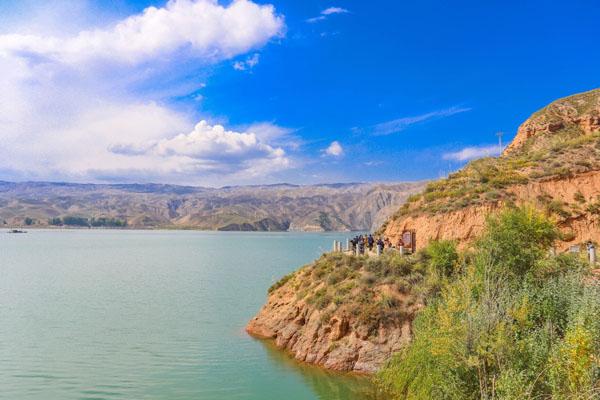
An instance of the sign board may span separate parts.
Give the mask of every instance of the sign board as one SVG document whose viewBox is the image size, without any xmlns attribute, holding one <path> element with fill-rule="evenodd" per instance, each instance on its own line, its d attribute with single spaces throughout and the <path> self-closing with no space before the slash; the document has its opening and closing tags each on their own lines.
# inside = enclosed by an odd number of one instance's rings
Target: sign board
<svg viewBox="0 0 600 400">
<path fill-rule="evenodd" d="M 402 233 L 402 246 L 404 249 L 414 253 L 416 250 L 416 232 L 412 230 L 407 230 Z"/>
</svg>

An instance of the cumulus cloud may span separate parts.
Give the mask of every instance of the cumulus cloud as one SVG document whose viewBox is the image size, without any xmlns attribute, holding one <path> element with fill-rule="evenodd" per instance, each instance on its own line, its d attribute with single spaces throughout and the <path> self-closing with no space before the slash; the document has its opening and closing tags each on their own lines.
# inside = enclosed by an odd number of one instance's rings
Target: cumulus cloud
<svg viewBox="0 0 600 400">
<path fill-rule="evenodd" d="M 325 150 L 324 148 L 324 153 L 327 155 L 335 157 L 341 157 L 344 153 L 343 147 L 341 145 L 338 141 L 333 141 Z"/>
<path fill-rule="evenodd" d="M 233 68 L 236 70 L 243 71 L 251 69 L 255 67 L 259 63 L 260 59 L 260 54 L 256 53 L 251 56 L 247 58 L 243 61 L 237 61 L 233 64 Z"/>
<path fill-rule="evenodd" d="M 314 23 L 325 20 L 328 16 L 336 14 L 342 14 L 349 13 L 349 10 L 339 7 L 329 7 L 321 11 L 320 15 L 307 19 L 306 22 L 310 23 Z"/>
<path fill-rule="evenodd" d="M 155 141 L 147 141 L 139 143 L 116 143 L 109 146 L 109 150 L 113 153 L 134 158 L 146 157 L 151 159 L 160 158 L 162 162 L 167 161 L 182 170 L 223 174 L 242 174 L 247 173 L 252 176 L 258 173 L 265 173 L 264 168 L 268 168 L 272 172 L 286 168 L 291 164 L 284 149 L 280 147 L 274 147 L 263 141 L 253 131 L 239 132 L 225 129 L 222 125 L 212 125 L 202 119 L 191 132 Z"/>
<path fill-rule="evenodd" d="M 500 155 L 504 148 L 499 145 L 489 145 L 487 146 L 476 146 L 466 147 L 460 150 L 455 152 L 451 152 L 443 154 L 443 159 L 448 160 L 460 162 L 468 161 L 479 158 L 486 157 L 495 156 Z"/>
<path fill-rule="evenodd" d="M 455 106 L 447 109 L 438 110 L 431 112 L 415 116 L 401 118 L 377 124 L 372 127 L 369 131 L 374 135 L 388 135 L 402 131 L 413 125 L 424 122 L 437 119 L 448 117 L 453 115 L 470 111 L 472 108 L 459 107 Z"/>
<path fill-rule="evenodd" d="M 66 36 L 53 36 L 42 27 L 28 26 L 0 35 L 0 154 L 0 179 L 64 180 L 77 181 L 151 181 L 193 184 L 219 184 L 243 181 L 259 175 L 265 176 L 289 166 L 290 161 L 282 147 L 257 131 L 230 131 L 205 124 L 199 133 L 193 125 L 199 118 L 194 110 L 169 105 L 171 98 L 186 95 L 191 99 L 198 98 L 198 89 L 204 87 L 207 77 L 198 66 L 228 60 L 259 48 L 285 30 L 283 19 L 270 5 L 259 5 L 247 0 L 236 0 L 224 6 L 213 0 L 171 0 L 162 8 L 150 7 L 143 12 L 118 21 L 104 28 L 81 30 Z M 271 129 L 271 135 L 280 128 L 264 124 L 264 132 Z M 259 59 L 251 55 L 247 66 L 254 66 Z"/>
<path fill-rule="evenodd" d="M 97 59 L 102 59 L 131 64 L 140 63 L 164 55 L 170 55 L 182 50 L 193 56 L 212 62 L 230 58 L 248 51 L 264 44 L 270 39 L 283 33 L 284 25 L 283 17 L 277 15 L 272 5 L 259 5 L 247 0 L 235 0 L 227 7 L 219 5 L 216 0 L 170 0 L 164 8 L 149 7 L 140 14 L 129 17 L 105 29 L 85 30 L 74 36 L 68 37 L 41 36 L 30 34 L 8 34 L 0 35 L 0 54 L 27 57 L 34 57 L 71 64 Z"/>
</svg>

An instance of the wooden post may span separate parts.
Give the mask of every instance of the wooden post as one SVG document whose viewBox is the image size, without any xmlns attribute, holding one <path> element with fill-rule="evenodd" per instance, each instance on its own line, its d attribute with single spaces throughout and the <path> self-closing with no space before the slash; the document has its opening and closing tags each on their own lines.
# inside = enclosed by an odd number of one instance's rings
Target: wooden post
<svg viewBox="0 0 600 400">
<path fill-rule="evenodd" d="M 346 240 L 346 251 L 350 251 L 351 250 L 350 245 L 350 240 L 348 237 Z"/>
<path fill-rule="evenodd" d="M 378 257 L 381 256 L 381 248 L 378 243 L 376 246 L 376 253 Z"/>
</svg>

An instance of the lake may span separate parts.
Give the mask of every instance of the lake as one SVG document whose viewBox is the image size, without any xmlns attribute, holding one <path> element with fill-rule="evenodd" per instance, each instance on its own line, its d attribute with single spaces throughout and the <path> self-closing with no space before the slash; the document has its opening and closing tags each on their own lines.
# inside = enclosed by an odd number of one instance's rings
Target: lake
<svg viewBox="0 0 600 400">
<path fill-rule="evenodd" d="M 26 234 L 0 234 L 0 399 L 201 399 L 205 400 L 260 399 L 310 400 L 365 399 L 370 388 L 365 378 L 328 372 L 295 361 L 266 342 L 250 338 L 243 327 L 266 300 L 267 288 L 280 277 L 328 251 L 334 239 L 345 241 L 345 233 L 250 233 L 175 231 L 64 230 L 57 231 L 33 230 Z"/>
</svg>

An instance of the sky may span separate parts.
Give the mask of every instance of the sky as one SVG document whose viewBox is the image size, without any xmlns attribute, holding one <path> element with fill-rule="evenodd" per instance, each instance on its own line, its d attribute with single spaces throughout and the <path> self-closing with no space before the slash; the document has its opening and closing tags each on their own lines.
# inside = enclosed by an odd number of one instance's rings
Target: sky
<svg viewBox="0 0 600 400">
<path fill-rule="evenodd" d="M 503 146 L 513 138 L 519 126 L 531 113 L 558 98 L 600 87 L 600 53 L 596 50 L 600 35 L 600 4 L 595 0 L 549 1 L 444 1 L 242 0 L 98 1 L 90 0 L 0 1 L 0 180 L 91 182 L 104 183 L 149 182 L 209 186 L 289 182 L 297 184 L 372 181 L 409 181 L 440 178 L 478 157 L 497 155 L 502 150 L 496 132 L 503 132 Z"/>
</svg>

